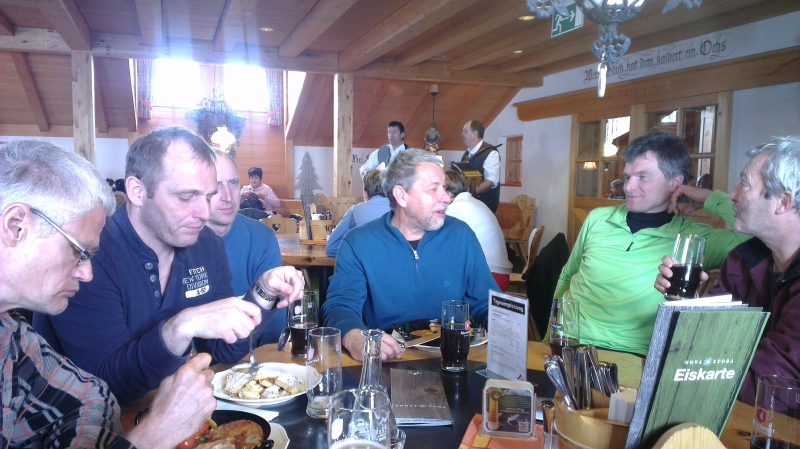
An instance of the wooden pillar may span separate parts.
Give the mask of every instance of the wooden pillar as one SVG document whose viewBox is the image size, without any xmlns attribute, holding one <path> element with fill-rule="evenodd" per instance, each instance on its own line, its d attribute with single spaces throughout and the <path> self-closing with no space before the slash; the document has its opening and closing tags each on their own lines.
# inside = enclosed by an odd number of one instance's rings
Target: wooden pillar
<svg viewBox="0 0 800 449">
<path fill-rule="evenodd" d="M 351 169 L 352 157 L 353 113 L 353 75 L 339 73 L 334 76 L 334 140 L 333 175 L 334 179 L 333 196 L 352 196 L 352 173 Z"/>
<path fill-rule="evenodd" d="M 72 70 L 72 94 L 73 116 L 73 131 L 75 152 L 96 165 L 95 148 L 95 105 L 93 56 L 90 52 L 76 51 L 71 54 Z"/>
<path fill-rule="evenodd" d="M 294 145 L 292 139 L 285 139 L 285 178 L 286 198 L 295 198 L 294 173 Z"/>
</svg>

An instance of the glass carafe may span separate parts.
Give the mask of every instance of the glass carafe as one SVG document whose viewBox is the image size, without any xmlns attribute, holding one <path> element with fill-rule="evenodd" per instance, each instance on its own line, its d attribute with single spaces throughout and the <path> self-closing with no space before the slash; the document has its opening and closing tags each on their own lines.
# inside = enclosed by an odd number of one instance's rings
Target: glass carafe
<svg viewBox="0 0 800 449">
<path fill-rule="evenodd" d="M 365 340 L 363 364 L 359 386 L 359 389 L 376 389 L 388 394 L 388 391 L 383 379 L 381 353 L 381 341 L 385 331 L 374 329 L 360 331 Z M 398 428 L 393 412 L 390 406 L 390 424 L 392 431 L 392 449 L 402 449 L 405 441 L 405 433 Z"/>
</svg>

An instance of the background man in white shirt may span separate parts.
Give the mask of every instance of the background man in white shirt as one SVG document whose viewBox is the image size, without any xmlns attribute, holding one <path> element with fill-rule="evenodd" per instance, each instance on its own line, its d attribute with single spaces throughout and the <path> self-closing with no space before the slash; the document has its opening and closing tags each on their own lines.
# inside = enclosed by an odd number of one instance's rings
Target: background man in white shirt
<svg viewBox="0 0 800 449">
<path fill-rule="evenodd" d="M 404 144 L 404 125 L 398 121 L 391 121 L 387 127 L 387 135 L 389 143 L 372 152 L 367 160 L 359 170 L 362 179 L 367 171 L 374 169 L 383 170 L 390 164 L 400 152 L 410 148 Z"/>
<path fill-rule="evenodd" d="M 467 149 L 462 157 L 461 162 L 468 162 L 481 172 L 482 178 L 474 193 L 475 198 L 485 203 L 492 213 L 496 213 L 499 204 L 500 190 L 500 158 L 497 146 L 486 143 L 483 139 L 485 129 L 481 122 L 476 120 L 470 120 L 462 127 L 462 140 Z"/>
</svg>

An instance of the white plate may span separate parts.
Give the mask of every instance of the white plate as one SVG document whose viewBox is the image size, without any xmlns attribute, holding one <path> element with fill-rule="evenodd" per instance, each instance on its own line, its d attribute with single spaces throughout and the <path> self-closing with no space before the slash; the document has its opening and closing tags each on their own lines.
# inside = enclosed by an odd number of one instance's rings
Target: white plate
<svg viewBox="0 0 800 449">
<path fill-rule="evenodd" d="M 271 430 L 269 438 L 273 440 L 275 444 L 274 443 L 273 449 L 284 449 L 288 448 L 290 440 L 284 428 L 278 424 L 270 421 L 270 428 Z"/>
<path fill-rule="evenodd" d="M 235 367 L 215 374 L 212 383 L 214 387 L 214 397 L 250 407 L 258 407 L 275 405 L 284 403 L 300 395 L 305 393 L 307 389 L 315 387 L 321 380 L 321 375 L 312 367 L 305 366 L 288 363 L 263 363 L 258 366 L 282 373 L 289 373 L 294 375 L 303 380 L 306 384 L 306 389 L 295 394 L 278 398 L 268 399 L 243 399 L 231 397 L 223 392 L 226 377 Z M 312 379 L 311 383 L 306 379 Z"/>
<path fill-rule="evenodd" d="M 440 352 L 440 346 L 426 346 L 423 344 L 419 345 L 413 347 L 425 352 Z M 471 342 L 470 347 L 474 347 L 482 345 L 488 343 L 488 337 L 474 337 Z"/>
</svg>

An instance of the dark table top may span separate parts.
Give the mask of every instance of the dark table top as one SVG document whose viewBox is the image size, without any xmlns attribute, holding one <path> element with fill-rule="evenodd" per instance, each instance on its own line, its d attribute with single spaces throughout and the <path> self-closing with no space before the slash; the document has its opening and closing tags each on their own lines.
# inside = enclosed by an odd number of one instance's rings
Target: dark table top
<svg viewBox="0 0 800 449">
<path fill-rule="evenodd" d="M 486 368 L 484 363 L 470 361 L 468 371 L 461 373 L 448 373 L 440 370 L 440 359 L 426 359 L 383 364 L 384 381 L 387 387 L 391 387 L 390 369 L 400 369 L 426 371 L 435 371 L 440 374 L 454 423 L 450 426 L 428 427 L 402 427 L 407 434 L 406 447 L 410 449 L 429 446 L 432 441 L 436 441 L 439 449 L 457 449 L 472 418 L 481 411 L 481 401 L 482 391 L 487 379 L 475 371 Z M 306 396 L 300 396 L 294 400 L 273 408 L 281 414 L 274 421 L 285 428 L 293 447 L 312 448 L 326 448 L 327 429 L 326 422 L 315 421 L 307 417 L 305 412 L 307 401 Z M 534 384 L 537 396 L 546 397 L 553 397 L 555 389 L 542 371 L 528 370 L 528 381 Z M 343 367 L 343 389 L 357 388 L 360 380 L 361 366 Z"/>
</svg>

